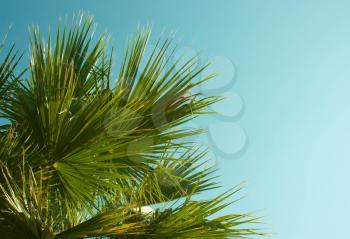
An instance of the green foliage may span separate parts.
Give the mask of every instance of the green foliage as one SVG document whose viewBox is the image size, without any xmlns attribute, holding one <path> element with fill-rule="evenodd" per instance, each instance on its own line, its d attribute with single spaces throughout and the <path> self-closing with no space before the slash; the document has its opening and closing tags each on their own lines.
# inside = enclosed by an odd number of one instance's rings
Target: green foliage
<svg viewBox="0 0 350 239">
<path fill-rule="evenodd" d="M 9 122 L 0 128 L 0 230 L 1 238 L 43 238 L 47 239 L 100 238 L 176 239 L 199 238 L 239 238 L 260 234 L 251 226 L 257 221 L 248 214 L 215 215 L 230 204 L 225 201 L 236 193 L 236 189 L 209 200 L 194 200 L 193 195 L 218 187 L 214 169 L 204 160 L 206 153 L 189 140 L 190 136 L 202 133 L 202 129 L 185 129 L 180 126 L 201 114 L 210 113 L 207 107 L 221 98 L 191 93 L 195 87 L 213 76 L 197 80 L 207 65 L 195 70 L 196 58 L 191 59 L 182 65 L 178 62 L 170 63 L 172 49 L 171 38 L 160 39 L 153 49 L 150 57 L 145 59 L 144 54 L 150 35 L 150 28 L 140 29 L 129 43 L 115 83 L 112 76 L 113 53 L 105 35 L 93 40 L 91 30 L 93 22 L 91 17 L 81 17 L 63 26 L 59 26 L 55 37 L 48 36 L 46 42 L 35 27 L 30 40 L 31 51 L 28 66 L 25 72 L 17 71 L 20 59 L 13 46 L 0 63 L 0 91 L 1 117 Z M 154 210 L 144 213 L 146 206 L 152 206 Z"/>
</svg>

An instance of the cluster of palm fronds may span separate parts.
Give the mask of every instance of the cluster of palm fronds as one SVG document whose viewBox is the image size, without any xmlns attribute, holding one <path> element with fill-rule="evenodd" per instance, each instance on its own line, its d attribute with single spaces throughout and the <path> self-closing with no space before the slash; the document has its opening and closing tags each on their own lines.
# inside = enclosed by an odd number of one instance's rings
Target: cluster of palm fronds
<svg viewBox="0 0 350 239">
<path fill-rule="evenodd" d="M 0 90 L 1 118 L 6 120 L 0 128 L 0 238 L 37 239 L 62 238 L 120 238 L 158 239 L 172 238 L 176 239 L 195 238 L 237 238 L 259 234 L 249 225 L 256 221 L 247 214 L 234 214 L 219 216 L 214 215 L 230 204 L 225 200 L 235 193 L 236 189 L 209 200 L 194 200 L 193 195 L 216 187 L 214 169 L 206 165 L 205 152 L 190 142 L 189 137 L 202 132 L 197 129 L 182 129 L 181 125 L 201 114 L 208 113 L 207 107 L 220 99 L 191 93 L 192 89 L 213 76 L 196 80 L 205 68 L 193 69 L 196 57 L 181 65 L 179 61 L 172 63 L 170 59 L 172 50 L 171 39 L 159 40 L 148 59 L 144 59 L 144 53 L 150 34 L 149 29 L 141 29 L 129 43 L 115 83 L 112 78 L 113 51 L 109 48 L 105 35 L 96 40 L 91 37 L 92 17 L 84 17 L 58 29 L 56 35 L 45 40 L 35 27 L 32 32 L 29 63 L 25 71 L 17 70 L 21 57 L 12 47 L 2 58 L 0 66 Z"/>
</svg>

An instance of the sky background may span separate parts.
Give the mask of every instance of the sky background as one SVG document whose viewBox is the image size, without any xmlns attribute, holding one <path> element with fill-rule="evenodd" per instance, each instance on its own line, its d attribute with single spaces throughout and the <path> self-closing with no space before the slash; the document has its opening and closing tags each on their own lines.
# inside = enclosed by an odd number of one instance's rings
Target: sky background
<svg viewBox="0 0 350 239">
<path fill-rule="evenodd" d="M 188 55 L 200 53 L 201 64 L 211 60 L 222 75 L 200 89 L 209 94 L 225 95 L 228 99 L 215 107 L 222 115 L 206 117 L 191 124 L 208 128 L 208 133 L 198 138 L 212 149 L 212 156 L 219 169 L 223 186 L 217 193 L 245 181 L 245 188 L 239 195 L 245 197 L 224 212 L 239 212 L 254 211 L 266 223 L 260 226 L 272 233 L 272 239 L 311 239 L 346 238 L 350 211 L 349 197 L 350 137 L 350 24 L 350 2 L 337 0 L 328 1 L 294 0 L 238 0 L 224 1 L 188 0 L 130 1 L 94 0 L 74 1 L 62 0 L 58 1 L 1 1 L 0 16 L 0 35 L 4 35 L 12 25 L 6 42 L 16 42 L 18 49 L 28 50 L 28 25 L 37 24 L 45 31 L 50 24 L 53 30 L 59 16 L 69 16 L 82 10 L 94 14 L 98 32 L 107 31 L 111 37 L 111 43 L 117 47 L 116 57 L 120 56 L 128 38 L 134 33 L 138 25 L 152 25 L 153 31 L 152 44 L 162 32 L 176 32 L 175 41 L 179 49 L 175 55 Z M 209 197 L 215 194 L 209 193 L 202 197 Z"/>
</svg>

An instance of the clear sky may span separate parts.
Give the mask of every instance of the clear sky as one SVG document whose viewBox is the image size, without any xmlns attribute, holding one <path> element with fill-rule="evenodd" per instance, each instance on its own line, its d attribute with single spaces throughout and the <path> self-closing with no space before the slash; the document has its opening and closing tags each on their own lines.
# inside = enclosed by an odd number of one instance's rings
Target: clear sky
<svg viewBox="0 0 350 239">
<path fill-rule="evenodd" d="M 212 155 L 219 168 L 224 190 L 244 181 L 247 185 L 240 195 L 245 197 L 226 211 L 255 211 L 266 224 L 261 226 L 273 233 L 272 239 L 313 239 L 346 238 L 350 211 L 349 173 L 350 165 L 350 106 L 350 5 L 350 1 L 330 0 L 236 0 L 226 1 L 186 0 L 132 1 L 92 0 L 24 1 L 1 1 L 0 16 L 0 35 L 6 34 L 9 25 L 13 25 L 6 42 L 15 41 L 20 49 L 27 50 L 28 25 L 35 24 L 46 30 L 48 25 L 55 26 L 58 18 L 83 10 L 94 13 L 99 32 L 107 30 L 110 34 L 113 44 L 117 46 L 117 58 L 125 44 L 125 39 L 134 32 L 138 25 L 153 25 L 153 40 L 163 32 L 176 31 L 176 42 L 179 48 L 177 55 L 201 53 L 201 62 L 214 61 L 221 74 L 218 78 L 202 88 L 204 92 L 225 95 L 228 99 L 216 107 L 223 115 L 195 121 L 193 125 L 208 127 L 208 133 L 199 138 L 214 150 Z"/>
</svg>

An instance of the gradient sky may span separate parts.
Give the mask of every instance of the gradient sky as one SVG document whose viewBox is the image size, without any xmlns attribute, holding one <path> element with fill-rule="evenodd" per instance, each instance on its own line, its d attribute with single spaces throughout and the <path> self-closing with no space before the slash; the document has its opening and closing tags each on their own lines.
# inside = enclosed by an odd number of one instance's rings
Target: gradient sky
<svg viewBox="0 0 350 239">
<path fill-rule="evenodd" d="M 218 166 L 224 188 L 218 191 L 222 191 L 244 181 L 246 185 L 240 196 L 245 197 L 225 212 L 255 211 L 265 223 L 262 227 L 271 232 L 273 239 L 312 239 L 347 238 L 349 208 L 350 130 L 350 29 L 350 1 L 272 0 L 248 0 L 216 1 L 212 0 L 140 1 L 85 0 L 77 1 L 2 1 L 0 11 L 0 34 L 4 35 L 12 24 L 7 42 L 16 42 L 19 49 L 28 50 L 28 25 L 37 24 L 46 31 L 48 25 L 55 26 L 58 18 L 83 10 L 93 13 L 98 27 L 97 32 L 106 31 L 111 35 L 111 41 L 117 48 L 119 56 L 127 38 L 134 32 L 138 25 L 153 25 L 153 41 L 163 32 L 176 32 L 176 42 L 179 47 L 178 55 L 201 53 L 201 63 L 214 60 L 222 75 L 202 88 L 203 92 L 227 95 L 227 100 L 216 106 L 223 115 L 215 117 L 207 117 L 192 124 L 207 127 L 209 133 L 199 138 L 214 150 L 212 154 Z M 215 195 L 211 192 L 204 197 Z"/>
</svg>

